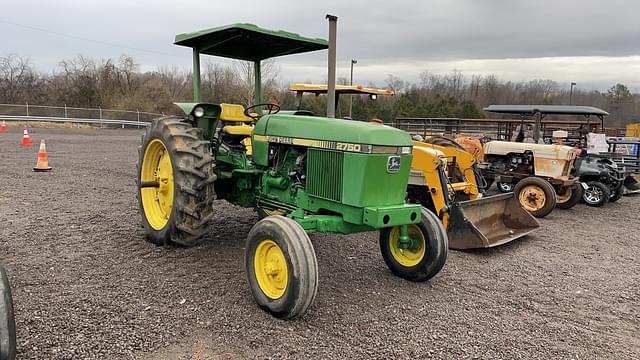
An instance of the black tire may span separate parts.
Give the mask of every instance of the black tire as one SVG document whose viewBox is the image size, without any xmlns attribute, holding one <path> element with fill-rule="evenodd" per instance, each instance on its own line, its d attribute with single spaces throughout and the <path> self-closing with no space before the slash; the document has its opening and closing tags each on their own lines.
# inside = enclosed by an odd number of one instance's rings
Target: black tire
<svg viewBox="0 0 640 360">
<path fill-rule="evenodd" d="M 0 360 L 13 360 L 16 356 L 16 329 L 14 312 L 12 295 L 9 281 L 5 270 L 3 266 L 0 266 Z"/>
<path fill-rule="evenodd" d="M 277 215 L 272 215 L 261 220 L 253 226 L 248 236 L 245 255 L 246 270 L 251 291 L 258 305 L 264 310 L 281 319 L 292 319 L 303 315 L 313 302 L 317 292 L 318 280 L 318 273 L 317 262 L 313 246 L 308 236 L 301 226 L 293 220 Z M 263 273 L 256 261 L 262 261 L 255 257 L 260 255 L 262 246 L 272 246 L 274 242 L 286 262 L 286 286 L 280 289 L 281 293 L 276 295 L 269 295 L 269 284 L 261 288 L 259 277 L 277 277 L 281 273 L 282 265 L 278 268 L 276 273 L 267 274 L 267 269 Z M 273 283 L 277 284 L 282 279 L 272 279 Z M 277 260 L 275 264 L 280 264 Z"/>
<path fill-rule="evenodd" d="M 600 182 L 596 181 L 588 181 L 587 184 L 587 189 L 584 190 L 583 200 L 586 205 L 594 207 L 599 207 L 603 206 L 608 202 L 611 197 L 611 192 L 608 186 Z"/>
<path fill-rule="evenodd" d="M 578 186 L 571 188 L 565 187 L 556 191 L 557 198 L 556 201 L 556 207 L 562 209 L 569 209 L 573 207 L 582 200 L 583 193 L 583 187 L 579 184 Z"/>
<path fill-rule="evenodd" d="M 510 183 L 497 182 L 496 185 L 497 189 L 502 193 L 506 193 L 513 192 L 515 185 Z"/>
<path fill-rule="evenodd" d="M 514 188 L 514 193 L 520 204 L 523 208 L 531 213 L 535 218 L 542 218 L 550 214 L 556 206 L 556 194 L 552 185 L 544 179 L 536 177 L 528 177 L 519 181 Z"/>
<path fill-rule="evenodd" d="M 399 233 L 399 227 L 387 228 L 381 230 L 379 239 L 382 256 L 386 264 L 394 275 L 410 281 L 419 282 L 427 281 L 437 274 L 443 267 L 446 262 L 448 251 L 448 237 L 440 219 L 430 211 L 422 207 L 422 221 L 409 229 L 410 234 L 414 231 L 420 231 L 424 240 L 425 249 L 418 248 L 413 254 L 418 253 L 422 253 L 421 258 L 419 254 L 411 263 L 402 264 L 393 253 L 399 250 L 395 246 L 394 239 Z"/>
<path fill-rule="evenodd" d="M 613 194 L 611 196 L 609 200 L 610 203 L 613 203 L 619 200 L 623 197 L 624 193 L 624 185 L 622 184 L 620 184 Z"/>
<path fill-rule="evenodd" d="M 204 140 L 202 129 L 195 128 L 176 117 L 165 117 L 156 120 L 148 127 L 139 150 L 136 183 L 138 187 L 137 195 L 143 224 L 149 241 L 159 245 L 165 245 L 171 242 L 185 246 L 193 246 L 199 243 L 207 232 L 208 226 L 214 215 L 213 202 L 215 198 L 214 183 L 216 178 L 208 141 Z M 141 180 L 149 181 L 141 178 L 145 152 L 150 143 L 156 139 L 160 140 L 165 147 L 171 161 L 173 181 L 173 199 L 171 211 L 168 219 L 165 224 L 157 229 L 151 226 L 144 209 L 140 184 Z"/>
</svg>

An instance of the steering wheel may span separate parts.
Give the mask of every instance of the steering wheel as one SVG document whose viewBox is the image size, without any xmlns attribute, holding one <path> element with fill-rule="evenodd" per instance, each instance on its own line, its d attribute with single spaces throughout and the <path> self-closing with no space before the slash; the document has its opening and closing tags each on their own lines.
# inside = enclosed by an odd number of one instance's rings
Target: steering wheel
<svg viewBox="0 0 640 360">
<path fill-rule="evenodd" d="M 263 106 L 267 108 L 268 110 L 268 114 L 275 114 L 279 112 L 281 107 L 277 104 L 273 103 L 261 103 L 259 104 L 255 104 L 246 108 L 244 111 L 244 115 L 253 119 L 257 121 L 262 115 L 257 115 L 259 114 L 251 112 L 249 111 L 255 108 Z"/>
</svg>

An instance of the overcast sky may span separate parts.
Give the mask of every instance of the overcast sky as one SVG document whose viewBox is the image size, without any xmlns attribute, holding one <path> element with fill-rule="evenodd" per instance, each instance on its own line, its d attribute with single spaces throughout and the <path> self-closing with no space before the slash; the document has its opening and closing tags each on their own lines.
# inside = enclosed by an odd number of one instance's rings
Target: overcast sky
<svg viewBox="0 0 640 360">
<path fill-rule="evenodd" d="M 603 90 L 620 81 L 640 93 L 640 0 L 427 0 L 420 1 L 326 0 L 267 1 L 251 0 L 183 0 L 179 1 L 145 0 L 58 0 L 54 1 L 2 0 L 0 8 L 0 57 L 15 53 L 28 56 L 38 69 L 52 72 L 60 60 L 81 54 L 95 58 L 117 58 L 124 53 L 133 56 L 143 70 L 151 70 L 163 65 L 175 65 L 189 69 L 191 62 L 189 49 L 172 45 L 175 34 L 240 22 L 249 22 L 266 28 L 286 30 L 312 37 L 328 38 L 327 13 L 338 16 L 338 76 L 349 77 L 349 59 L 358 59 L 354 71 L 354 83 L 383 85 L 388 73 L 414 83 L 422 72 L 446 73 L 456 69 L 468 76 L 475 73 L 494 74 L 505 80 L 551 79 L 568 88 L 571 81 L 576 82 L 578 88 Z M 282 83 L 326 81 L 327 51 L 278 58 Z"/>
</svg>

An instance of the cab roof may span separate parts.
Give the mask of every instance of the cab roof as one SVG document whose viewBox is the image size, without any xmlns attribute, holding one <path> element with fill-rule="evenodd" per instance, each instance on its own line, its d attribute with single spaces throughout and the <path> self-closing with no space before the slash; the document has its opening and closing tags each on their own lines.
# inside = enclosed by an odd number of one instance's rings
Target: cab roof
<svg viewBox="0 0 640 360">
<path fill-rule="evenodd" d="M 254 62 L 274 57 L 321 50 L 328 48 L 328 41 L 318 38 L 308 38 L 292 32 L 268 30 L 249 23 L 237 23 L 230 25 L 202 30 L 195 32 L 176 35 L 174 44 L 198 49 L 199 53 Z"/>
</svg>

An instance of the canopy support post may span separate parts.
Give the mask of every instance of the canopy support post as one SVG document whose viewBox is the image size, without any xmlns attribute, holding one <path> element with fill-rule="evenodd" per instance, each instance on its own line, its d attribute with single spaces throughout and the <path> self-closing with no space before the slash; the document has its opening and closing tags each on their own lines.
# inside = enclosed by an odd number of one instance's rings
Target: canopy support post
<svg viewBox="0 0 640 360">
<path fill-rule="evenodd" d="M 542 118 L 542 113 L 538 111 L 536 115 L 537 115 L 535 121 L 534 128 L 534 132 L 533 137 L 536 144 L 539 143 L 540 137 L 540 133 Z"/>
<path fill-rule="evenodd" d="M 261 77 L 261 62 L 262 61 L 258 60 L 254 62 L 254 73 L 255 89 L 255 93 L 254 104 L 258 104 L 262 103 L 262 98 Z"/>
<path fill-rule="evenodd" d="M 200 63 L 200 54 L 198 49 L 195 46 L 193 49 L 193 94 L 194 102 L 202 102 L 201 91 L 201 86 Z"/>
<path fill-rule="evenodd" d="M 336 48 L 337 16 L 327 14 L 326 18 L 329 22 L 329 34 L 328 69 L 328 79 L 327 108 L 327 112 L 326 116 L 329 118 L 335 118 L 336 102 L 335 96 L 336 78 Z"/>
</svg>

